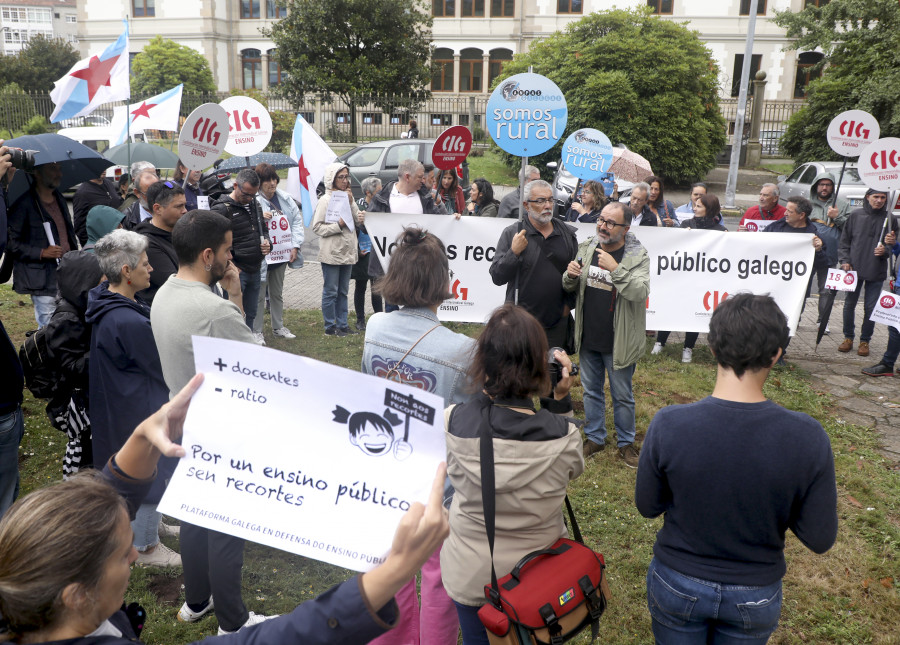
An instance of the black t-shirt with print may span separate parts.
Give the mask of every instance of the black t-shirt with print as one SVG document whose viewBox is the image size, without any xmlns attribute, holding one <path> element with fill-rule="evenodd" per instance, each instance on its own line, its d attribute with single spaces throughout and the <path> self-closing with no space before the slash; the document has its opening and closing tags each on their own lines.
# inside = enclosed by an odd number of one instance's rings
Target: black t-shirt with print
<svg viewBox="0 0 900 645">
<path fill-rule="evenodd" d="M 609 272 L 598 266 L 598 256 L 595 252 L 587 269 L 588 275 L 584 293 L 582 319 L 582 339 L 581 348 L 600 353 L 613 353 L 613 328 L 615 302 L 617 291 L 613 285 Z M 610 254 L 617 263 L 621 262 L 624 255 L 624 246 Z"/>
</svg>

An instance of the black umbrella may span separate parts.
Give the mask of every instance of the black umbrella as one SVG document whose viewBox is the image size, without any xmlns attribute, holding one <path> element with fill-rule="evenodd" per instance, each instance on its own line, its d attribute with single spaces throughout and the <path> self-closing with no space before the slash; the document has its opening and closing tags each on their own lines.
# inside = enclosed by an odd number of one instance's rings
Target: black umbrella
<svg viewBox="0 0 900 645">
<path fill-rule="evenodd" d="M 27 135 L 6 141 L 5 145 L 11 148 L 19 148 L 35 152 L 35 165 L 42 165 L 52 163 L 59 163 L 62 171 L 62 178 L 58 189 L 63 191 L 84 181 L 97 178 L 108 168 L 114 164 L 95 151 L 80 143 L 62 135 L 49 133 L 36 135 Z M 27 172 L 17 171 L 13 177 L 8 190 L 8 203 L 12 203 L 19 197 L 27 192 L 33 180 Z"/>
<path fill-rule="evenodd" d="M 837 292 L 836 290 L 826 289 L 827 293 L 819 298 L 825 297 L 824 304 L 821 310 L 819 326 L 817 333 L 815 347 L 816 352 L 827 327 Z"/>
<path fill-rule="evenodd" d="M 261 163 L 265 163 L 273 166 L 276 170 L 296 167 L 298 163 L 286 154 L 269 152 L 262 152 L 248 157 L 232 157 L 226 160 L 219 165 L 218 170 L 223 171 L 235 172 L 245 168 L 252 168 Z"/>
</svg>

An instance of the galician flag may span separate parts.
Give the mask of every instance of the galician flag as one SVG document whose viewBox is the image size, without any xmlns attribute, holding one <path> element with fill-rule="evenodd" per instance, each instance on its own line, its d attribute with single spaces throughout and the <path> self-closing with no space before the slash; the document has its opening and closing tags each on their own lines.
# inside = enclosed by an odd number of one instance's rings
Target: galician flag
<svg viewBox="0 0 900 645">
<path fill-rule="evenodd" d="M 111 101 L 127 100 L 130 95 L 128 37 L 127 22 L 124 31 L 114 43 L 109 46 L 99 55 L 95 55 L 77 62 L 68 73 L 56 82 L 50 96 L 56 106 L 50 120 L 54 123 L 59 121 L 89 114 L 100 105 Z"/>
<path fill-rule="evenodd" d="M 179 131 L 179 117 L 182 99 L 183 83 L 174 88 L 144 101 L 126 106 L 117 106 L 114 110 L 112 123 L 110 128 L 114 135 L 111 145 L 118 145 L 126 142 L 129 130 L 133 133 L 149 130 Z"/>
<path fill-rule="evenodd" d="M 310 226 L 318 199 L 316 195 L 316 188 L 323 178 L 326 166 L 336 160 L 336 155 L 299 113 L 293 131 L 291 146 L 291 157 L 298 165 L 288 171 L 287 188 L 288 193 L 301 202 L 305 226 Z"/>
</svg>

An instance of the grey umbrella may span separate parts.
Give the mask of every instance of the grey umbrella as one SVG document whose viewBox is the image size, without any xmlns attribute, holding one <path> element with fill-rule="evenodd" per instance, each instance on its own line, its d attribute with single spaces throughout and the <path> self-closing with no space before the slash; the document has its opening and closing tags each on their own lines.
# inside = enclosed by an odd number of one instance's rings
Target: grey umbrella
<svg viewBox="0 0 900 645">
<path fill-rule="evenodd" d="M 270 152 L 262 152 L 248 157 L 231 157 L 218 166 L 218 171 L 224 171 L 235 172 L 245 168 L 252 168 L 261 163 L 265 163 L 273 166 L 276 170 L 296 167 L 298 163 L 286 154 Z"/>
<path fill-rule="evenodd" d="M 143 142 L 131 142 L 129 151 L 129 143 L 123 144 L 109 148 L 102 155 L 118 165 L 126 165 L 138 161 L 146 161 L 151 163 L 157 168 L 175 168 L 178 160 L 177 154 L 160 146 Z"/>
</svg>

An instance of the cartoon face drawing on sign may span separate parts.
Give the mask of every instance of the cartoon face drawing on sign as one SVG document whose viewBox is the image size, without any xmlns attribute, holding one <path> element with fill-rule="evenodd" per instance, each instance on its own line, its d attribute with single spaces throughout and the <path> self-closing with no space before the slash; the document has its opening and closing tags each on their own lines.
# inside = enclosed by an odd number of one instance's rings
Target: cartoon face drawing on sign
<svg viewBox="0 0 900 645">
<path fill-rule="evenodd" d="M 395 457 L 399 460 L 403 460 L 412 453 L 412 446 L 405 440 L 395 441 L 393 426 L 397 426 L 403 423 L 402 419 L 390 410 L 386 409 L 384 415 L 366 411 L 351 413 L 339 405 L 332 412 L 335 422 L 348 425 L 350 443 L 356 446 L 366 455 L 376 457 L 391 453 L 392 446 Z"/>
</svg>

